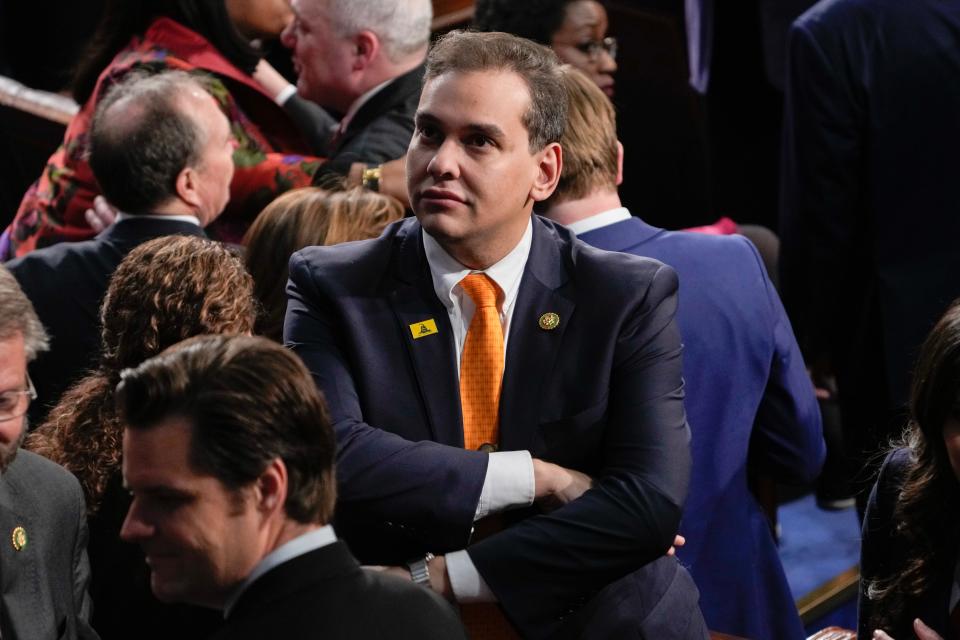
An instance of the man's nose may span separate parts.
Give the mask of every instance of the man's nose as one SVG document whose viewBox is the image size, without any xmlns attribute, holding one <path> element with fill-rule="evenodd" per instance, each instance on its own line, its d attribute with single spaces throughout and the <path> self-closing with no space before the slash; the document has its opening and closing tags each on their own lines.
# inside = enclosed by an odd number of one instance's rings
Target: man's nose
<svg viewBox="0 0 960 640">
<path fill-rule="evenodd" d="M 120 532 L 120 536 L 123 541 L 130 543 L 135 543 L 143 541 L 151 537 L 154 532 L 154 527 L 143 517 L 142 510 L 135 499 L 129 509 L 124 521 Z"/>
<path fill-rule="evenodd" d="M 459 147 L 454 139 L 448 138 L 437 147 L 433 156 L 428 166 L 429 173 L 436 178 L 450 178 L 454 179 L 459 177 L 460 160 Z"/>
</svg>

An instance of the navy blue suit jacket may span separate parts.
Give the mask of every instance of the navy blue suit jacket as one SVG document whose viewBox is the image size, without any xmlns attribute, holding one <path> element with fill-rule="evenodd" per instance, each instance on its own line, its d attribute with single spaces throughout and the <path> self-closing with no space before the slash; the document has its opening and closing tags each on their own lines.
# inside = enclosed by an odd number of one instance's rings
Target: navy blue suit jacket
<svg viewBox="0 0 960 640">
<path fill-rule="evenodd" d="M 858 621 L 858 638 L 870 638 L 875 626 L 869 623 L 872 615 L 871 601 L 867 598 L 866 587 L 875 578 L 887 578 L 901 567 L 907 547 L 895 529 L 898 524 L 894 512 L 910 466 L 910 449 L 901 448 L 888 453 L 870 496 L 864 519 L 862 532 L 860 582 Z M 913 638 L 912 621 L 917 617 L 947 640 L 953 638 L 950 628 L 950 599 L 953 582 L 954 562 L 946 562 L 937 567 L 931 588 L 919 597 L 908 602 L 896 627 L 883 629 L 894 638 Z M 957 548 L 944 556 L 955 559 Z"/>
<path fill-rule="evenodd" d="M 790 30 L 784 126 L 781 199 L 782 281 L 784 299 L 809 357 L 830 354 L 839 377 L 842 403 L 883 410 L 900 408 L 907 401 L 910 374 L 919 345 L 952 300 L 960 295 L 960 255 L 956 240 L 960 233 L 960 156 L 957 152 L 960 124 L 960 0 L 823 0 L 798 19 Z M 858 414 L 857 430 L 864 431 L 870 418 Z M 866 447 L 885 443 L 882 433 Z"/>
<path fill-rule="evenodd" d="M 503 450 L 530 450 L 531 455 L 591 474 L 597 484 L 579 499 L 547 515 L 528 509 L 508 513 L 513 525 L 469 547 L 471 558 L 512 622 L 529 638 L 557 635 L 574 612 L 605 587 L 664 554 L 676 531 L 689 477 L 689 433 L 683 411 L 679 333 L 674 322 L 676 277 L 671 269 L 655 261 L 599 251 L 579 242 L 567 230 L 534 216 L 532 245 L 512 317 L 500 405 L 500 445 Z M 487 465 L 487 454 L 464 450 L 454 341 L 447 313 L 435 294 L 417 220 L 411 219 L 390 225 L 379 239 L 300 251 L 291 258 L 285 340 L 304 359 L 326 397 L 338 439 L 339 531 L 363 562 L 398 563 L 424 551 L 444 552 L 467 547 Z M 416 339 L 411 330 L 425 320 L 436 321 L 437 333 Z M 546 311 L 559 314 L 560 326 L 547 332 L 537 321 Z"/>
<path fill-rule="evenodd" d="M 742 236 L 714 236 L 683 232 L 668 232 L 632 218 L 578 236 L 596 247 L 654 258 L 674 267 L 680 279 L 678 321 L 684 344 L 683 374 L 686 385 L 686 410 L 692 434 L 693 472 L 680 530 L 688 541 L 677 555 L 688 566 L 701 593 L 701 607 L 710 629 L 758 640 L 805 638 L 768 523 L 747 485 L 748 461 L 783 482 L 809 482 L 818 475 L 825 453 L 819 409 L 789 322 L 755 247 Z"/>
</svg>

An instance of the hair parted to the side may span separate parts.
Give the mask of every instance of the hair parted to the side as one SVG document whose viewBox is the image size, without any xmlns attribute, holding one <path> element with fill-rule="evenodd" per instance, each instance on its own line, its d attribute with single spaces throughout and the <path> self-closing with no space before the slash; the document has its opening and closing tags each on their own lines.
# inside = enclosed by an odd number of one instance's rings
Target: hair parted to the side
<svg viewBox="0 0 960 640">
<path fill-rule="evenodd" d="M 76 476 L 83 488 L 89 513 L 97 513 L 110 480 L 120 473 L 122 428 L 116 413 L 113 395 L 122 369 L 133 366 L 188 337 L 204 334 L 239 334 L 252 332 L 256 313 L 251 279 L 238 255 L 219 243 L 198 237 L 166 236 L 150 241 L 136 248 L 124 258 L 112 277 L 101 307 L 101 354 L 98 368 L 72 386 L 49 413 L 44 423 L 27 437 L 25 447 L 58 463 Z"/>
<path fill-rule="evenodd" d="M 950 417 L 960 419 L 960 299 L 954 301 L 926 338 L 920 350 L 912 381 L 910 403 L 910 421 L 902 441 L 896 445 L 909 447 L 911 462 L 893 514 L 897 534 L 907 552 L 903 565 L 890 567 L 887 576 L 867 576 L 872 628 L 910 632 L 912 617 L 904 618 L 931 587 L 942 567 L 955 564 L 956 541 L 960 535 L 960 485 L 951 465 L 942 430 Z"/>
<path fill-rule="evenodd" d="M 551 45 L 553 36 L 560 28 L 566 16 L 567 5 L 575 0 L 478 0 L 475 5 L 472 27 L 479 31 L 499 31 L 513 34 L 547 46 Z"/>
<path fill-rule="evenodd" d="M 374 238 L 380 235 L 386 225 L 403 217 L 403 205 L 389 196 L 360 188 L 331 192 L 314 187 L 307 187 L 282 194 L 263 210 L 249 229 L 244 239 L 245 261 L 254 281 L 254 293 L 261 305 L 261 314 L 257 319 L 256 333 L 281 342 L 286 300 L 285 288 L 288 277 L 288 265 L 291 254 L 307 246 L 337 244 L 343 242 Z"/>
<path fill-rule="evenodd" d="M 170 418 L 185 418 L 191 426 L 190 462 L 195 471 L 216 477 L 227 489 L 238 491 L 254 483 L 274 459 L 282 459 L 288 474 L 287 498 L 284 506 L 287 516 L 300 523 L 327 523 L 332 518 L 336 491 L 334 476 L 335 442 L 325 404 L 309 372 L 296 354 L 265 338 L 240 336 L 200 336 L 180 343 L 133 369 L 124 370 L 116 394 L 118 412 L 126 429 L 149 429 Z"/>
<path fill-rule="evenodd" d="M 19 335 L 23 336 L 28 361 L 32 361 L 41 352 L 46 351 L 49 347 L 48 337 L 36 313 L 32 304 L 20 287 L 16 279 L 6 267 L 0 264 L 0 340 L 7 340 Z"/>
<path fill-rule="evenodd" d="M 207 136 L 197 125 L 182 101 L 186 91 L 205 90 L 209 82 L 203 74 L 174 70 L 151 75 L 145 71 L 133 71 L 108 90 L 97 106 L 90 129 L 89 164 L 107 200 L 122 211 L 133 214 L 151 213 L 155 207 L 176 196 L 176 181 L 181 170 L 197 163 Z"/>
<path fill-rule="evenodd" d="M 433 12 L 433 6 L 431 0 L 327 0 L 324 4 L 324 10 L 335 32 L 342 36 L 350 37 L 364 30 L 373 31 L 380 40 L 389 59 L 395 62 L 399 62 L 425 48 L 429 42 Z"/>
<path fill-rule="evenodd" d="M 566 126 L 561 141 L 563 152 L 563 167 L 557 188 L 547 201 L 547 205 L 582 198 L 598 190 L 616 190 L 618 173 L 618 153 L 615 110 L 610 100 L 588 76 L 570 65 L 562 65 L 561 70 L 568 106 Z"/>
<path fill-rule="evenodd" d="M 566 120 L 567 102 L 559 69 L 560 63 L 555 53 L 548 48 L 525 39 L 501 32 L 479 32 L 458 30 L 446 34 L 435 43 L 428 55 L 424 83 L 448 73 L 464 73 L 490 71 L 504 71 L 517 73 L 529 87 L 531 105 L 521 119 L 529 135 L 529 148 L 532 153 L 539 151 L 549 144 L 560 141 Z"/>
</svg>

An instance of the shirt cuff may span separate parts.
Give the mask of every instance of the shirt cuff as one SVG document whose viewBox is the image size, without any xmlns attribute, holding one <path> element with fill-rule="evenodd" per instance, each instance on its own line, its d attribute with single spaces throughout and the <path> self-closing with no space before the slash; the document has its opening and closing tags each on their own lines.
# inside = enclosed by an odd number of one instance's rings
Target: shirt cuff
<svg viewBox="0 0 960 640">
<path fill-rule="evenodd" d="M 474 522 L 491 514 L 515 507 L 523 507 L 531 505 L 534 501 L 535 491 L 534 473 L 531 455 L 527 450 L 490 453 L 484 482 L 475 515 Z"/>
<path fill-rule="evenodd" d="M 297 93 L 297 87 L 292 84 L 288 84 L 274 97 L 275 101 L 278 105 L 283 106 L 293 95 Z"/>
<path fill-rule="evenodd" d="M 480 575 L 466 549 L 449 553 L 445 555 L 447 573 L 454 596 L 458 603 L 465 604 L 486 602 L 488 603 L 497 602 L 497 598 Z"/>
</svg>

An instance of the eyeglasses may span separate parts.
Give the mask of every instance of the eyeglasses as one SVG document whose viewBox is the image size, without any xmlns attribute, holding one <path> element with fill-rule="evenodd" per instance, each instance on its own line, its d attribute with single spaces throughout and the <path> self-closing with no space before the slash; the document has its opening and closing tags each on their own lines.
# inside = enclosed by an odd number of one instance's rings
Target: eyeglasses
<svg viewBox="0 0 960 640">
<path fill-rule="evenodd" d="M 27 379 L 27 389 L 23 390 L 11 390 L 0 393 L 0 422 L 9 420 L 23 416 L 27 411 L 31 402 L 37 398 L 37 394 L 31 379 L 28 374 Z"/>
<path fill-rule="evenodd" d="M 615 37 L 609 36 L 599 40 L 590 40 L 573 46 L 586 55 L 593 61 L 598 60 L 603 52 L 607 53 L 612 59 L 616 59 L 618 48 L 618 43 Z"/>
</svg>

